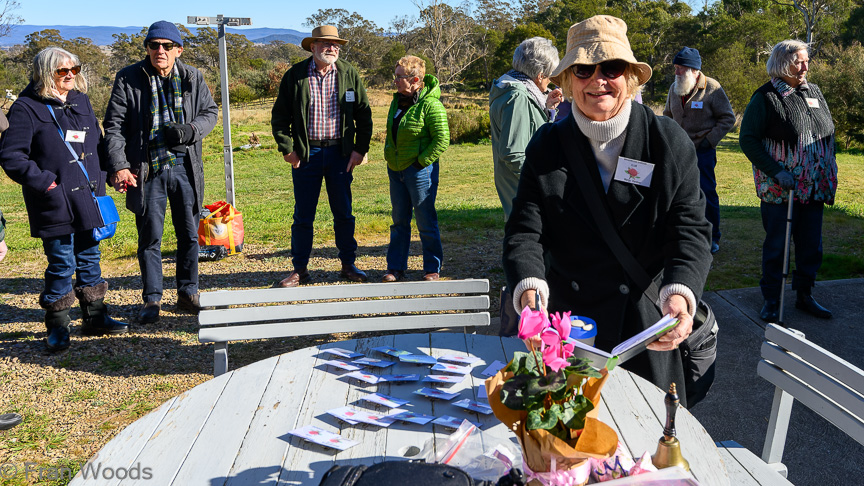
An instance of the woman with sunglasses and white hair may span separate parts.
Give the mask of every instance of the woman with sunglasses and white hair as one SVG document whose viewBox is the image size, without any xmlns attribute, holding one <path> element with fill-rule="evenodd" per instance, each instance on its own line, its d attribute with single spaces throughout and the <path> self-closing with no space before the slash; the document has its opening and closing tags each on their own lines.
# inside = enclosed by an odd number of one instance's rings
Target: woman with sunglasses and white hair
<svg viewBox="0 0 864 486">
<path fill-rule="evenodd" d="M 514 308 L 535 307 L 535 298 L 545 310 L 589 317 L 598 323 L 594 347 L 607 351 L 656 323 L 662 316 L 660 308 L 644 292 L 652 278 L 658 283 L 662 312 L 678 319 L 680 323 L 622 366 L 667 390 L 674 381 L 686 407 L 702 398 L 686 387 L 681 352 L 677 347 L 692 332 L 693 318 L 710 266 L 711 227 L 704 215 L 705 199 L 700 189 L 696 152 L 686 133 L 671 119 L 659 116 L 632 99 L 652 75 L 651 67 L 635 59 L 626 35 L 626 23 L 615 17 L 599 15 L 574 25 L 569 29 L 566 55 L 550 76 L 572 103 L 572 117 L 541 127 L 528 146 L 519 186 L 505 231 L 503 263 L 508 286 L 512 289 Z M 604 221 L 641 268 L 644 279 L 633 278 L 608 243 L 599 229 Z"/>
<path fill-rule="evenodd" d="M 39 299 L 40 306 L 45 309 L 45 322 L 48 334 L 46 344 L 49 351 L 62 351 L 70 346 L 70 309 L 75 300 L 79 300 L 83 315 L 81 331 L 84 335 L 116 334 L 127 332 L 128 326 L 108 317 L 104 299 L 108 284 L 101 275 L 99 243 L 93 239 L 92 229 L 103 225 L 93 195 L 105 196 L 106 174 L 100 160 L 101 130 L 86 92 L 87 86 L 78 57 L 62 48 L 50 47 L 39 52 L 34 59 L 30 83 L 21 93 L 9 111 L 10 128 L 4 133 L 0 145 L 0 164 L 10 178 L 21 185 L 32 237 L 41 238 L 48 264 L 44 277 L 44 287 Z"/>
</svg>

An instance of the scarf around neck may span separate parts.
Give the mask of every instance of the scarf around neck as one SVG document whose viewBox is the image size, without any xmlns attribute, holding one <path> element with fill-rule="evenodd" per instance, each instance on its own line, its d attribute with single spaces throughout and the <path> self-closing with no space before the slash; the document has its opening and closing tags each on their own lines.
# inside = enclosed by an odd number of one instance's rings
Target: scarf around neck
<svg viewBox="0 0 864 486">
<path fill-rule="evenodd" d="M 542 110 L 547 111 L 546 104 L 547 95 L 541 92 L 539 88 L 529 76 L 521 72 L 514 69 L 512 69 L 505 74 L 521 82 L 527 89 L 532 96 L 538 103 Z"/>
<path fill-rule="evenodd" d="M 177 164 L 177 159 L 175 155 L 169 148 L 165 139 L 164 128 L 168 123 L 173 122 L 180 124 L 184 123 L 182 103 L 181 80 L 176 62 L 171 73 L 165 80 L 170 84 L 170 93 L 165 88 L 165 84 L 161 78 L 150 65 L 147 70 L 151 91 L 150 113 L 153 121 L 148 138 L 148 148 L 150 156 L 150 174 L 151 178 L 163 170 Z"/>
</svg>

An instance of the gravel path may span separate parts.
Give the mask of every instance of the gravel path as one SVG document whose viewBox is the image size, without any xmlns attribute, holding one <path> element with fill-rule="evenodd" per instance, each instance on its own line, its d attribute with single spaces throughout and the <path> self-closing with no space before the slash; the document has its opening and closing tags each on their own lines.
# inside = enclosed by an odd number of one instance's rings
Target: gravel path
<svg viewBox="0 0 864 486">
<path fill-rule="evenodd" d="M 80 334 L 80 309 L 73 307 L 72 347 L 66 352 L 51 355 L 44 350 L 43 312 L 38 305 L 44 261 L 36 258 L 8 271 L 0 299 L 0 413 L 17 412 L 24 416 L 24 423 L 10 430 L 0 432 L 0 462 L 21 465 L 30 460 L 42 465 L 81 465 L 122 429 L 169 398 L 212 378 L 212 348 L 198 343 L 196 316 L 175 312 L 174 256 L 166 256 L 163 261 L 165 280 L 162 320 L 154 325 L 138 326 L 133 320 L 139 308 L 141 285 L 135 257 L 103 261 L 103 274 L 109 282 L 108 302 L 112 317 L 133 323 L 129 334 L 109 337 L 85 337 Z M 216 262 L 201 262 L 201 290 L 266 287 L 286 276 L 291 264 L 288 251 L 248 245 L 242 254 Z M 489 256 L 500 254 L 500 235 L 489 235 L 468 245 L 444 243 L 447 259 L 442 274 L 444 278 L 490 278 L 495 289 L 502 278 L 498 259 Z M 230 344 L 230 364 L 231 370 L 257 360 L 321 342 L 352 338 L 349 333 Z M 339 263 L 335 248 L 316 249 L 309 265 L 314 284 L 338 282 Z M 375 253 L 361 256 L 356 265 L 368 272 L 371 281 L 379 281 L 385 270 L 386 241 L 371 247 Z M 408 279 L 422 278 L 419 241 L 412 243 Z M 497 292 L 493 292 L 493 312 L 497 313 Z"/>
</svg>

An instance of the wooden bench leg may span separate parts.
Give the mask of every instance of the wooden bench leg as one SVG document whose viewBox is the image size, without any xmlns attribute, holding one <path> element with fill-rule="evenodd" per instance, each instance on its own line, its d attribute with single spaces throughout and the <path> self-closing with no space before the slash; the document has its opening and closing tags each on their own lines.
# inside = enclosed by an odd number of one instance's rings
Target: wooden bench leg
<svg viewBox="0 0 864 486">
<path fill-rule="evenodd" d="M 228 361 L 227 354 L 227 342 L 218 342 L 214 344 L 214 377 L 217 377 L 227 372 Z"/>
<path fill-rule="evenodd" d="M 776 387 L 773 402 L 771 414 L 762 455 L 762 460 L 770 465 L 779 472 L 782 476 L 786 477 L 787 471 L 785 466 L 781 464 L 783 454 L 785 445 L 794 397 L 786 392 L 780 387 Z"/>
</svg>

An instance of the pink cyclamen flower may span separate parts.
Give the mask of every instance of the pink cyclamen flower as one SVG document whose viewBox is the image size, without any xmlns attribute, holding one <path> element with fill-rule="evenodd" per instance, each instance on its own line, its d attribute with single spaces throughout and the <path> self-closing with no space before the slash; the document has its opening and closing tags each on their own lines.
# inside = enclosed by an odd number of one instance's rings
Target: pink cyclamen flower
<svg viewBox="0 0 864 486">
<path fill-rule="evenodd" d="M 522 311 L 520 320 L 518 336 L 521 339 L 527 339 L 539 334 L 544 330 L 549 327 L 549 321 L 545 314 L 540 310 L 535 311 L 526 306 Z"/>
<path fill-rule="evenodd" d="M 560 317 L 558 313 L 550 315 L 551 326 L 557 331 L 562 341 L 566 341 L 570 334 L 572 326 L 571 321 L 571 313 L 568 311 L 563 313 Z"/>
<path fill-rule="evenodd" d="M 565 367 L 569 364 L 566 359 L 562 356 L 563 352 L 563 348 L 560 339 L 556 333 L 552 331 L 547 331 L 543 333 L 544 348 L 542 352 L 544 364 L 556 372 Z"/>
</svg>

